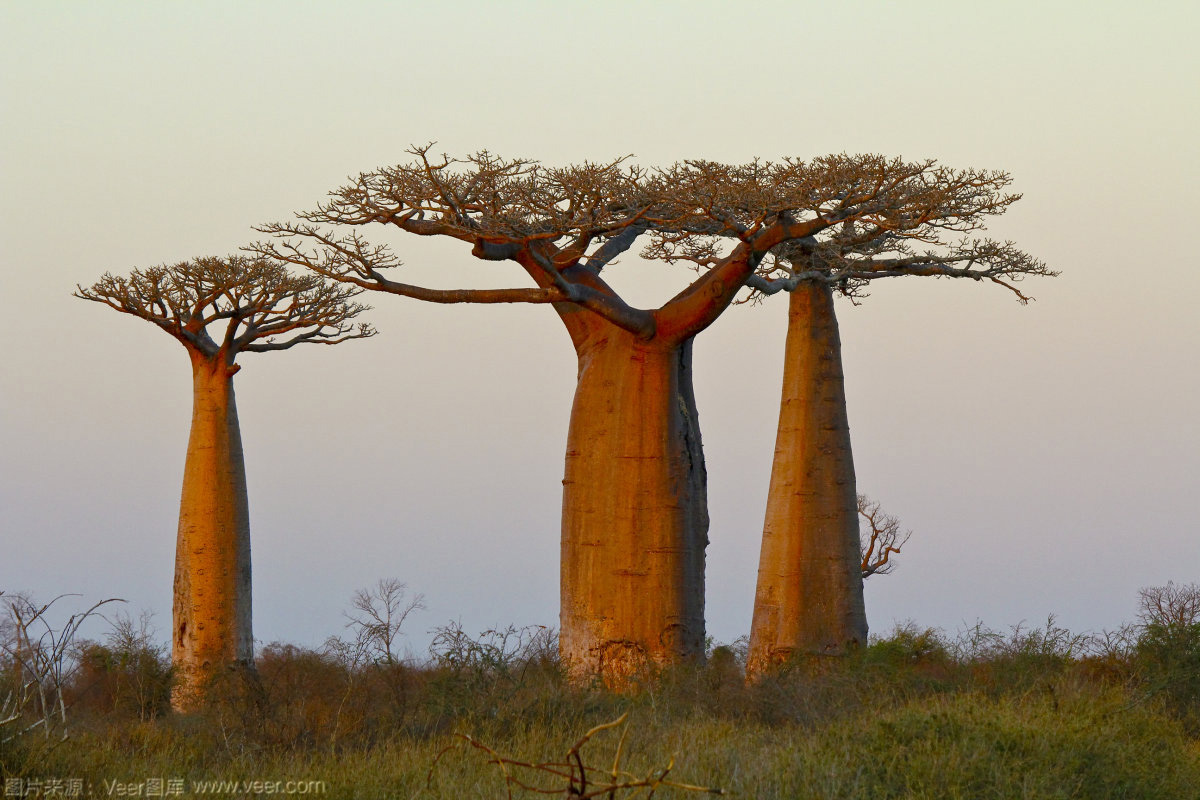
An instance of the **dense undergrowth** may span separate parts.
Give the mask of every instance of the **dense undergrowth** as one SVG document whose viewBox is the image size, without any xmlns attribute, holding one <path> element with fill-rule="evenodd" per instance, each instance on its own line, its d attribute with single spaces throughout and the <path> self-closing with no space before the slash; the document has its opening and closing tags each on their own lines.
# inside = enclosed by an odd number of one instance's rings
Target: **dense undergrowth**
<svg viewBox="0 0 1200 800">
<path fill-rule="evenodd" d="M 230 674 L 214 690 L 215 701 L 205 713 L 185 716 L 169 713 L 170 672 L 162 649 L 127 619 L 104 641 L 81 644 L 64 688 L 67 723 L 38 727 L 0 745 L 0 769 L 9 787 L 46 787 L 69 778 L 96 796 L 148 788 L 193 797 L 204 780 L 278 781 L 274 789 L 336 797 L 532 797 L 504 777 L 565 792 L 568 779 L 512 763 L 500 768 L 498 756 L 525 763 L 560 762 L 585 731 L 628 714 L 623 725 L 600 731 L 578 749 L 581 762 L 600 769 L 588 790 L 610 772 L 619 749 L 625 780 L 666 778 L 751 798 L 1200 798 L 1200 606 L 1181 616 L 1155 609 L 1153 600 L 1176 586 L 1145 593 L 1140 621 L 1116 633 L 1078 636 L 1054 624 L 997 632 L 980 625 L 954 636 L 905 624 L 848 657 L 792 664 L 779 674 L 746 686 L 739 645 L 713 648 L 707 664 L 657 674 L 626 694 L 567 687 L 557 659 L 554 638 L 547 629 L 511 629 L 470 636 L 454 625 L 440 630 L 429 660 L 418 665 L 399 658 L 368 635 L 311 649 L 276 643 L 260 649 L 256 675 Z M 656 796 L 681 796 L 692 792 L 663 786 Z M 244 785 L 226 796 L 255 796 Z"/>
</svg>

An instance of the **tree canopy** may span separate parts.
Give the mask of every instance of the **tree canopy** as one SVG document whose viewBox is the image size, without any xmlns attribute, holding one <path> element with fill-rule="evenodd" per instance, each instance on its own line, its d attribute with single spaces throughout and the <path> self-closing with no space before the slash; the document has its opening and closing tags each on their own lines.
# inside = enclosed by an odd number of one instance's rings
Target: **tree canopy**
<svg viewBox="0 0 1200 800">
<path fill-rule="evenodd" d="M 868 280 L 909 275 L 963 277 L 999 283 L 1028 301 L 1014 284 L 1026 275 L 1052 275 L 1045 265 L 1009 243 L 971 237 L 991 216 L 1002 213 L 1021 196 L 1005 192 L 1012 180 L 1006 172 L 947 168 L 932 160 L 914 162 L 874 155 L 831 155 L 809 160 L 755 161 L 740 166 L 693 160 L 662 169 L 646 169 L 625 159 L 555 168 L 525 159 L 503 159 L 485 151 L 465 158 L 432 158 L 429 145 L 412 149 L 413 162 L 362 173 L 294 222 L 268 224 L 259 229 L 280 238 L 254 245 L 259 254 L 303 266 L 336 280 L 433 302 L 496 302 L 573 303 L 646 338 L 660 334 L 693 335 L 709 325 L 744 284 L 767 295 L 807 281 L 825 282 L 854 297 Z M 538 285 L 503 289 L 430 289 L 390 279 L 383 272 L 403 264 L 386 245 L 369 243 L 358 229 L 376 222 L 422 236 L 447 236 L 468 243 L 478 259 L 517 261 Z M 658 309 L 634 309 L 600 278 L 601 271 L 645 233 L 650 240 L 640 253 L 644 258 L 692 264 L 703 273 L 685 290 Z"/>
<path fill-rule="evenodd" d="M 788 160 L 779 165 L 754 163 L 740 168 L 694 161 L 672 171 L 679 183 L 701 174 L 703 189 L 696 193 L 707 206 L 737 209 L 715 225 L 710 214 L 693 216 L 677 230 L 660 229 L 646 254 L 668 261 L 684 261 L 709 269 L 721 261 L 723 239 L 743 239 L 773 215 L 810 217 L 823 223 L 812 234 L 784 241 L 769 252 L 746 284 L 764 295 L 791 289 L 803 282 L 827 283 L 852 297 L 862 296 L 865 283 L 878 278 L 908 276 L 959 277 L 996 283 L 1010 289 L 1023 304 L 1030 299 L 1013 284 L 1028 276 L 1057 275 L 1042 262 L 1017 249 L 1013 243 L 971 236 L 1022 197 L 1005 191 L 1012 179 L 1007 172 L 971 169 L 957 170 L 939 165 L 936 161 L 907 162 L 875 155 L 834 155 L 817 159 L 805 168 L 802 162 Z M 795 188 L 797 194 L 809 193 L 808 201 L 782 209 L 760 190 L 762 170 L 774 174 L 764 182 L 787 186 L 804 174 L 817 182 L 803 189 Z"/>
<path fill-rule="evenodd" d="M 88 289 L 77 285 L 76 296 L 149 321 L 188 347 L 212 359 L 222 355 L 231 367 L 238 353 L 287 349 L 298 344 L 334 344 L 349 339 L 371 337 L 376 331 L 368 324 L 351 321 L 368 307 L 351 301 L 361 290 L 333 283 L 313 273 L 293 274 L 285 264 L 263 257 L 236 254 L 226 257 L 204 257 L 179 263 L 134 270 L 126 277 L 107 273 Z"/>
</svg>

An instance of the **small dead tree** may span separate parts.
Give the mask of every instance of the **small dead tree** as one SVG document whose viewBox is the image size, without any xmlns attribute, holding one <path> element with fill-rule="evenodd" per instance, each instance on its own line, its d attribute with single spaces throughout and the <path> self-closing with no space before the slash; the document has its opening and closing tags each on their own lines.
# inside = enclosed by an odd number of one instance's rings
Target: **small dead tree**
<svg viewBox="0 0 1200 800">
<path fill-rule="evenodd" d="M 3 596 L 4 616 L 0 632 L 0 665 L 4 670 L 0 706 L 0 745 L 40 729 L 48 741 L 51 737 L 66 738 L 67 708 L 64 688 L 79 664 L 73 657 L 72 648 L 82 625 L 105 605 L 123 600 L 111 598 L 97 602 L 81 612 L 71 614 L 62 625 L 55 627 L 50 620 L 51 609 L 63 598 L 77 595 L 59 595 L 43 605 L 23 593 Z"/>
<path fill-rule="evenodd" d="M 396 651 L 396 643 L 403 625 L 412 612 L 425 609 L 423 595 L 419 594 L 409 597 L 407 593 L 407 585 L 396 578 L 380 579 L 373 587 L 357 590 L 351 600 L 352 610 L 345 614 L 349 621 L 346 626 L 354 630 L 356 640 L 361 646 L 361 650 L 377 663 L 391 666 L 400 663 L 399 655 Z"/>
<path fill-rule="evenodd" d="M 863 494 L 857 494 L 857 507 L 861 522 L 860 532 L 861 569 L 863 580 L 873 575 L 891 574 L 896 565 L 891 559 L 891 555 L 900 553 L 902 547 L 912 535 L 911 531 L 901 531 L 899 518 L 883 511 L 880 504 Z"/>
<path fill-rule="evenodd" d="M 334 721 L 331 741 L 336 741 L 340 728 L 343 712 L 364 678 L 381 681 L 390 698 L 392 711 L 401 716 L 407 708 L 409 673 L 407 665 L 397 650 L 397 642 L 401 635 L 404 623 L 413 612 L 424 609 L 423 595 L 408 596 L 406 584 L 397 578 L 383 578 L 371 587 L 357 590 L 351 600 L 351 610 L 344 614 L 348 621 L 346 625 L 354 634 L 352 638 L 328 637 L 323 648 L 344 670 L 345 686 Z"/>
<path fill-rule="evenodd" d="M 372 327 L 352 321 L 366 307 L 350 301 L 360 290 L 328 281 L 313 273 L 295 275 L 281 262 L 260 256 L 209 257 L 132 271 L 127 278 L 106 274 L 90 288 L 77 287 L 76 296 L 149 322 L 177 340 L 189 354 L 193 380 L 193 413 L 185 466 L 177 539 L 172 630 L 172 658 L 178 677 L 171 704 L 183 712 L 203 706 L 205 688 L 216 674 L 229 667 L 253 671 L 249 516 L 244 459 L 232 380 L 242 366 L 235 361 L 241 354 L 284 350 L 300 344 L 331 344 L 374 335 Z"/>
</svg>

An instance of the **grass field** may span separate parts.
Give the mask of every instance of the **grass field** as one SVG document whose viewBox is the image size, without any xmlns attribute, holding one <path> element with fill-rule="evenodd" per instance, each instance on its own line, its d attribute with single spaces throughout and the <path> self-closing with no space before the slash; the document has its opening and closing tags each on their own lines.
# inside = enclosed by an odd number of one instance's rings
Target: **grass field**
<svg viewBox="0 0 1200 800">
<path fill-rule="evenodd" d="M 675 797 L 709 788 L 742 798 L 1200 798 L 1200 628 L 1194 620 L 1141 623 L 1113 637 L 1079 636 L 1050 622 L 1044 627 L 995 632 L 980 626 L 955 636 L 903 626 L 848 657 L 791 665 L 779 675 L 747 687 L 742 677 L 740 646 L 713 648 L 707 666 L 666 671 L 625 694 L 567 687 L 557 663 L 552 636 L 540 629 L 489 632 L 476 638 L 449 628 L 427 662 L 417 665 L 390 657 L 361 639 L 312 650 L 277 644 L 262 648 L 253 680 L 233 674 L 214 690 L 215 701 L 205 713 L 185 716 L 168 712 L 170 672 L 162 653 L 130 626 L 104 642 L 79 644 L 64 692 L 68 720 L 37 728 L 0 746 L 0 766 L 7 790 L 30 796 L 161 796 L 311 794 L 339 798 L 542 796 L 521 785 L 578 797 L 580 767 L 590 767 L 582 796 L 644 796 Z M 587 731 L 625 716 L 621 724 L 600 730 L 569 754 Z M 612 784 L 640 784 L 628 788 L 591 795 Z"/>
</svg>

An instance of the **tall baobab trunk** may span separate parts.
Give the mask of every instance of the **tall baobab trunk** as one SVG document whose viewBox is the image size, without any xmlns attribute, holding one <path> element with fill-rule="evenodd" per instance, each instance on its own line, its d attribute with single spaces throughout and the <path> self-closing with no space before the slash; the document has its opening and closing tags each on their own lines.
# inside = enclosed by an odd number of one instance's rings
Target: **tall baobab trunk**
<svg viewBox="0 0 1200 800">
<path fill-rule="evenodd" d="M 233 666 L 253 669 L 253 645 L 251 623 L 251 572 L 248 503 L 244 463 L 232 381 L 236 367 L 227 366 L 223 355 L 211 358 L 191 350 L 194 388 L 192 421 L 185 464 L 177 543 L 174 589 L 172 659 L 179 677 L 171 702 L 177 710 L 192 710 L 202 704 L 205 686 L 218 671 Z"/>
<path fill-rule="evenodd" d="M 867 633 L 861 573 L 855 479 L 847 415 L 839 335 L 831 289 L 821 284 L 803 284 L 791 292 L 781 407 L 761 552 L 747 669 L 751 678 L 792 656 L 838 654 L 855 644 L 865 644 Z"/>
<path fill-rule="evenodd" d="M 561 653 L 572 677 L 581 681 L 598 674 L 611 686 L 619 687 L 645 667 L 702 658 L 704 643 L 704 564 L 708 524 L 705 471 L 691 377 L 691 338 L 680 342 L 648 341 L 608 323 L 598 323 L 587 335 L 575 337 L 579 371 L 568 436 L 564 485 L 561 567 Z"/>
</svg>

